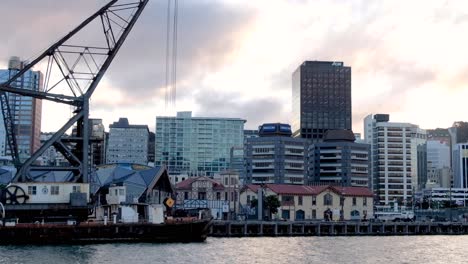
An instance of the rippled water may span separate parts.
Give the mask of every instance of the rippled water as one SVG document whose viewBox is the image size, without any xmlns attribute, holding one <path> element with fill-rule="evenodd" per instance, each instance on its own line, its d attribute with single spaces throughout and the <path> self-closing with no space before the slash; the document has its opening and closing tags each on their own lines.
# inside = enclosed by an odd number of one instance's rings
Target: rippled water
<svg viewBox="0 0 468 264">
<path fill-rule="evenodd" d="M 0 246 L 0 263 L 49 263 L 129 263 L 133 264 L 148 263 L 379 263 L 468 263 L 468 236 L 395 236 L 393 237 L 292 237 L 270 238 L 210 238 L 204 243 L 178 244 L 106 244 L 75 246 Z"/>
</svg>

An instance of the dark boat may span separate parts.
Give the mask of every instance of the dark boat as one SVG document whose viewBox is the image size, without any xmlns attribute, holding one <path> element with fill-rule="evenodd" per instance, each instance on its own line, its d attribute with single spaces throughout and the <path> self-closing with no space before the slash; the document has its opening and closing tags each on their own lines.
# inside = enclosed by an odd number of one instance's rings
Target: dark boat
<svg viewBox="0 0 468 264">
<path fill-rule="evenodd" d="M 76 244 L 99 243 L 122 242 L 202 242 L 206 240 L 210 227 L 212 223 L 211 219 L 191 219 L 187 220 L 181 219 L 176 219 L 162 224 L 140 223 L 126 223 L 106 224 L 90 222 L 73 225 L 61 224 L 24 224 L 20 223 L 13 226 L 0 226 L 0 244 Z"/>
</svg>

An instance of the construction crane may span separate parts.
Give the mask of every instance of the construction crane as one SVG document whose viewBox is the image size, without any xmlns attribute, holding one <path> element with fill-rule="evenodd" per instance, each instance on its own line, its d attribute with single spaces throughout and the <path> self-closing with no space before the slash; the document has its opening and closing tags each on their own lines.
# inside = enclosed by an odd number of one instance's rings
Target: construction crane
<svg viewBox="0 0 468 264">
<path fill-rule="evenodd" d="M 89 113 L 89 102 L 92 95 L 149 0 L 134 0 L 119 4 L 117 0 L 112 0 L 88 18 L 65 36 L 53 44 L 37 57 L 18 71 L 5 82 L 0 84 L 0 99 L 7 137 L 7 141 L 17 172 L 13 178 L 12 182 L 23 182 L 34 181 L 30 171 L 53 171 L 70 172 L 67 181 L 85 183 L 89 182 L 90 168 L 89 150 L 90 140 Z M 15 125 L 8 101 L 8 94 L 16 94 L 73 106 L 74 108 L 73 116 L 36 151 L 25 161 L 21 163 L 19 158 L 15 132 Z M 35 66 L 45 62 L 47 66 L 44 79 L 43 89 L 39 91 L 24 89 L 14 83 Z M 49 147 L 53 147 L 65 157 L 70 165 L 64 166 L 39 166 L 35 164 L 37 160 Z M 81 32 L 92 28 L 96 24 L 102 27 L 103 43 L 96 45 L 96 38 L 82 39 L 90 36 L 76 36 Z M 64 133 L 76 125 L 76 135 L 70 137 Z M 52 81 L 55 76 L 60 76 L 56 81 Z"/>
</svg>

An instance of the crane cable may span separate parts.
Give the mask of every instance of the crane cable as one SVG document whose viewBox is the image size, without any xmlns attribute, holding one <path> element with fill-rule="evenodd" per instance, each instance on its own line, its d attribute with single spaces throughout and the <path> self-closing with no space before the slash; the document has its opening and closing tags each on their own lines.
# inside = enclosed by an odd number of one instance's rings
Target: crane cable
<svg viewBox="0 0 468 264">
<path fill-rule="evenodd" d="M 166 66 L 165 99 L 165 106 L 166 112 L 170 108 L 175 108 L 176 102 L 177 75 L 177 40 L 178 8 L 178 0 L 174 0 L 174 5 L 172 17 L 172 25 L 171 22 L 171 11 L 172 1 L 168 0 L 167 8 L 166 47 Z"/>
</svg>

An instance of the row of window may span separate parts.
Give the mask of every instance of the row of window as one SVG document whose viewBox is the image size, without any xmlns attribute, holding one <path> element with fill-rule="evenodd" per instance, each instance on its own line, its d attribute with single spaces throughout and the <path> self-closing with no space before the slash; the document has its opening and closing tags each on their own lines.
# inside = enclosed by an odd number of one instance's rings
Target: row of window
<svg viewBox="0 0 468 264">
<path fill-rule="evenodd" d="M 50 194 L 53 195 L 59 195 L 60 193 L 60 186 L 56 185 L 52 185 L 51 187 L 50 185 Z M 28 195 L 37 195 L 37 186 L 28 186 Z M 77 192 L 81 192 L 81 186 L 72 186 L 72 192 L 75 193 Z M 48 194 L 49 192 L 49 190 L 47 186 L 44 186 L 41 190 L 42 193 L 44 194 Z"/>
</svg>

